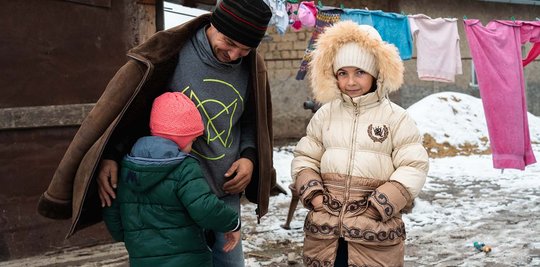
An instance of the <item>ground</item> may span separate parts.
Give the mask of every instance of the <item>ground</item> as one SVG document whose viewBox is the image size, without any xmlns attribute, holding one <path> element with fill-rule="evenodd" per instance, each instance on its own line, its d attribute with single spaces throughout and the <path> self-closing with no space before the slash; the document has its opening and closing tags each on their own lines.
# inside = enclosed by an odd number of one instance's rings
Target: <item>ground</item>
<svg viewBox="0 0 540 267">
<path fill-rule="evenodd" d="M 407 232 L 405 266 L 540 266 L 540 222 L 537 217 L 540 212 L 540 167 L 538 163 L 527 167 L 525 171 L 515 170 L 496 170 L 492 168 L 491 155 L 474 155 L 439 158 L 432 158 L 427 181 L 422 192 L 416 200 L 416 205 L 412 213 L 404 215 Z M 271 197 L 269 212 L 258 225 L 254 211 L 256 206 L 245 202 L 242 207 L 244 248 L 247 267 L 270 266 L 302 266 L 301 255 L 303 234 L 302 227 L 307 210 L 299 206 L 290 225 L 292 229 L 288 230 L 281 227 L 286 218 L 291 196 L 281 194 Z M 30 258 L 4 262 L 0 262 L 0 266 L 128 266 L 126 252 L 121 243 L 116 243 L 83 248 L 72 248 L 56 251 Z M 274 155 L 275 165 L 278 172 L 278 181 L 285 189 L 291 181 L 288 172 L 292 156 L 290 147 L 276 148 Z M 492 251 L 488 253 L 479 251 L 473 246 L 473 242 L 479 242 L 491 247 Z M 535 144 L 534 148 L 536 155 L 540 150 L 540 146 Z"/>
</svg>

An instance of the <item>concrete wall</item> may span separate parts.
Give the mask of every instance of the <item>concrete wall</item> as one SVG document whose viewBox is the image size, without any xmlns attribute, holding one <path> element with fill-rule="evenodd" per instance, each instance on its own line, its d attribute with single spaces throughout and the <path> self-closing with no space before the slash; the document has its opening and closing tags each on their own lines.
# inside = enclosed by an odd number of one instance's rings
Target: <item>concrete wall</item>
<svg viewBox="0 0 540 267">
<path fill-rule="evenodd" d="M 385 11 L 409 14 L 416 14 L 423 13 L 433 18 L 442 17 L 455 17 L 459 19 L 458 23 L 463 69 L 463 74 L 456 76 L 456 83 L 448 83 L 425 81 L 418 80 L 416 69 L 416 54 L 411 60 L 405 61 L 405 84 L 399 92 L 390 96 L 392 100 L 406 108 L 421 99 L 431 94 L 443 91 L 456 91 L 479 97 L 479 90 L 471 85 L 471 59 L 467 40 L 465 36 L 463 25 L 463 17 L 480 19 L 484 25 L 494 19 L 509 19 L 513 16 L 518 20 L 534 20 L 540 13 L 540 6 L 496 3 L 460 0 L 456 1 L 444 0 L 435 1 L 427 0 L 419 1 L 322 1 L 325 5 L 338 6 L 342 3 L 348 8 L 362 8 L 366 7 L 371 10 L 381 9 Z M 311 95 L 308 80 L 296 81 L 295 76 L 312 33 L 309 29 L 298 32 L 288 31 L 285 35 L 281 36 L 274 31 L 270 30 L 271 40 L 263 42 L 259 49 L 265 56 L 269 70 L 274 108 L 274 133 L 276 141 L 291 140 L 297 140 L 305 134 L 305 128 L 312 115 L 311 111 L 303 109 L 303 104 Z M 527 82 L 527 96 L 529 111 L 536 115 L 540 115 L 540 69 L 540 61 L 536 60 L 525 68 L 525 78 Z M 531 45 L 526 45 L 524 50 L 525 56 Z"/>
</svg>

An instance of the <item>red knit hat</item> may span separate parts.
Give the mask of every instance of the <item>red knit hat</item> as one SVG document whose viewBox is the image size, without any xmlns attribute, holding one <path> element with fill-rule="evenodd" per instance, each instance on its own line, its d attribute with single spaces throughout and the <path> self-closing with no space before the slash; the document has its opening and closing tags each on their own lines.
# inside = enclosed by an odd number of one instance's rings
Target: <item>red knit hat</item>
<svg viewBox="0 0 540 267">
<path fill-rule="evenodd" d="M 204 129 L 202 118 L 194 103 L 185 95 L 179 92 L 166 92 L 158 97 L 154 100 L 150 116 L 150 130 L 152 135 L 166 138 L 175 142 L 182 149 L 190 142 L 203 133 Z"/>
</svg>

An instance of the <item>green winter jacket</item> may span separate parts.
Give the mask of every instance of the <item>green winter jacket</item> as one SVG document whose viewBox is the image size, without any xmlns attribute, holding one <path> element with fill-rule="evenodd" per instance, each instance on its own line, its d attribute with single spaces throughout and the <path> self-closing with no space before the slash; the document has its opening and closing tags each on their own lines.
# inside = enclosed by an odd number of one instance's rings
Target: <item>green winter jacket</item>
<svg viewBox="0 0 540 267">
<path fill-rule="evenodd" d="M 104 220 L 110 233 L 115 240 L 124 242 L 128 251 L 131 266 L 212 266 L 212 257 L 204 237 L 203 228 L 221 232 L 231 231 L 239 226 L 239 219 L 237 213 L 216 197 L 210 190 L 196 159 L 180 151 L 174 142 L 160 137 L 148 136 L 139 139 L 133 147 L 131 153 L 125 156 L 122 162 L 117 197 L 110 208 L 104 208 L 103 212 Z"/>
</svg>

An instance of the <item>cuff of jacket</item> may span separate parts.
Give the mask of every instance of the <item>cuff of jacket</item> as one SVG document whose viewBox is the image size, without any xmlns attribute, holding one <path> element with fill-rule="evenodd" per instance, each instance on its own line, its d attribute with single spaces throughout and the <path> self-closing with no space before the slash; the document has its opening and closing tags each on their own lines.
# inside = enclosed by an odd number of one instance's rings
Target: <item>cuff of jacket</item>
<svg viewBox="0 0 540 267">
<path fill-rule="evenodd" d="M 103 153 L 102 158 L 103 159 L 113 160 L 119 163 L 121 162 L 124 156 L 120 148 L 113 146 L 111 147 L 106 147 L 106 148 Z"/>
<path fill-rule="evenodd" d="M 250 160 L 253 164 L 255 167 L 257 158 L 257 152 L 255 148 L 249 147 L 248 147 L 241 152 L 240 157 L 242 158 L 246 158 Z"/>
<path fill-rule="evenodd" d="M 124 232 L 116 231 L 109 231 L 110 234 L 114 241 L 115 240 L 117 242 L 124 242 Z"/>
<path fill-rule="evenodd" d="M 241 222 L 240 218 L 238 218 L 237 225 L 232 231 L 232 232 L 236 232 L 240 230 L 241 228 Z"/>
<path fill-rule="evenodd" d="M 412 198 L 407 190 L 401 183 L 394 181 L 389 181 L 378 187 L 371 195 L 368 199 L 371 205 L 377 209 L 381 216 L 383 222 L 384 222 L 395 216 L 399 214 L 401 210 L 411 202 L 412 202 Z"/>
<path fill-rule="evenodd" d="M 299 197 L 304 207 L 310 210 L 313 210 L 313 207 L 311 203 L 312 199 L 316 196 L 324 193 L 324 188 L 320 174 L 311 169 L 306 169 L 301 171 L 298 175 L 296 180 L 295 187 L 299 195 Z"/>
<path fill-rule="evenodd" d="M 58 220 L 64 220 L 68 219 L 72 217 L 72 200 L 61 200 L 54 197 L 50 196 L 46 190 L 41 196 L 38 202 L 38 206 L 37 210 L 39 214 L 47 218 Z"/>
</svg>

